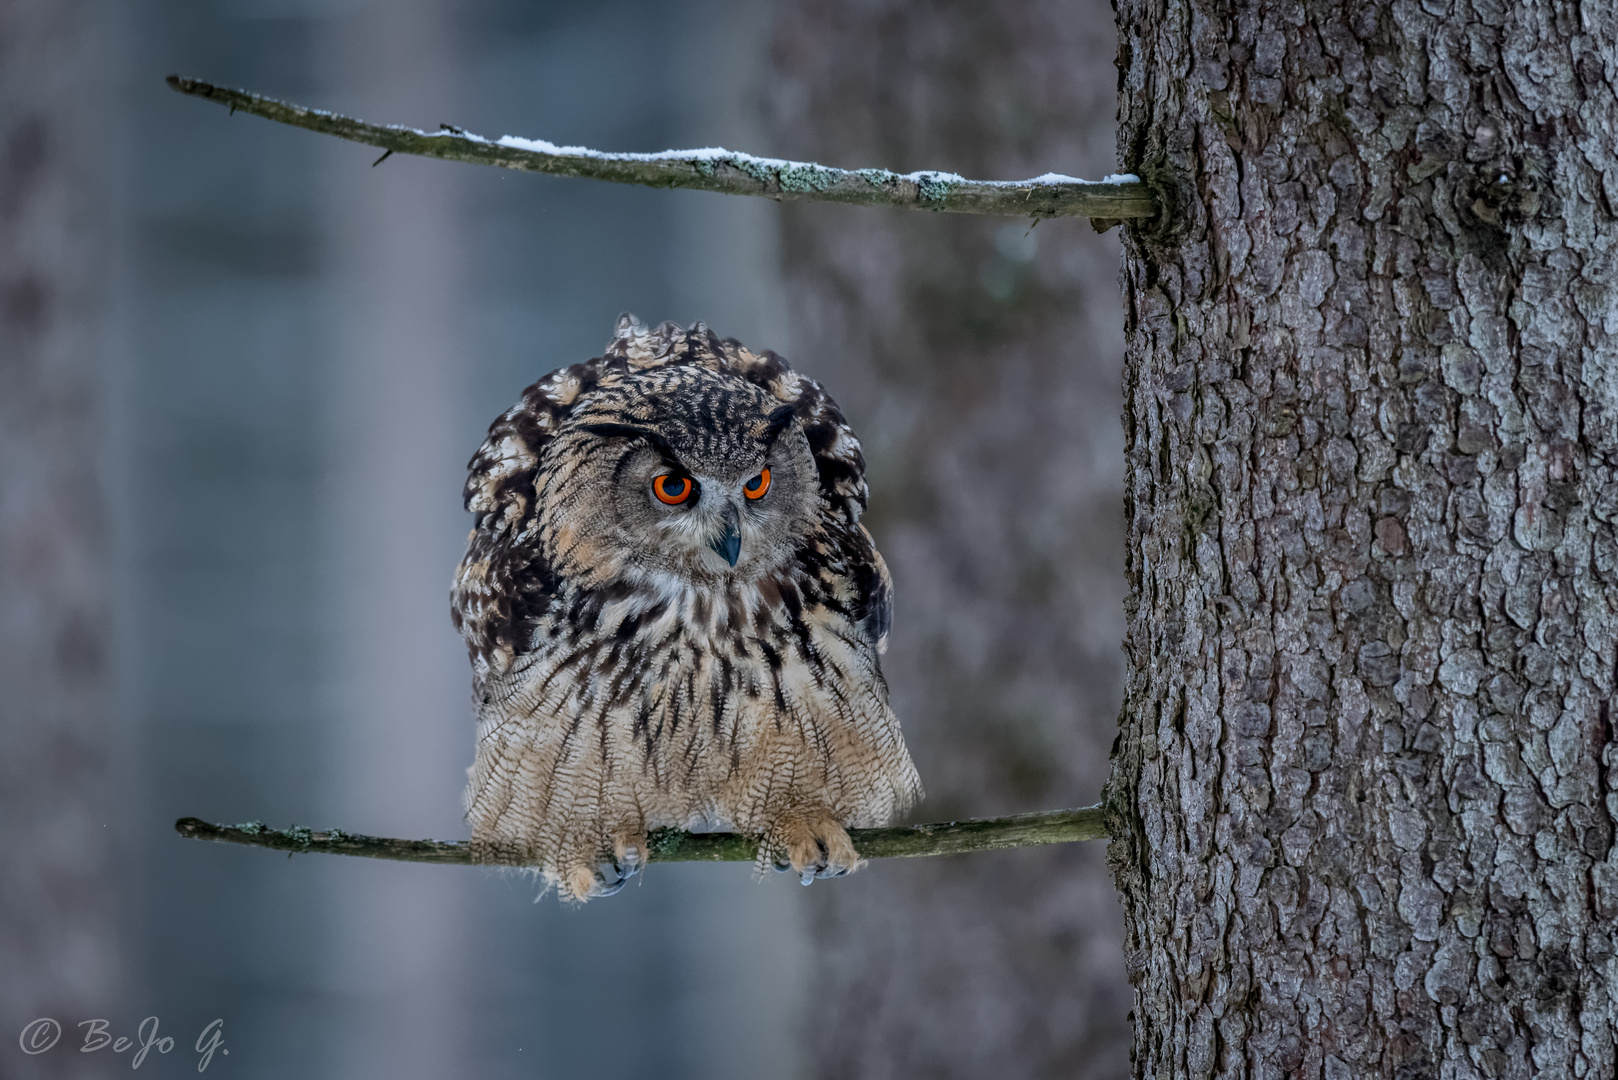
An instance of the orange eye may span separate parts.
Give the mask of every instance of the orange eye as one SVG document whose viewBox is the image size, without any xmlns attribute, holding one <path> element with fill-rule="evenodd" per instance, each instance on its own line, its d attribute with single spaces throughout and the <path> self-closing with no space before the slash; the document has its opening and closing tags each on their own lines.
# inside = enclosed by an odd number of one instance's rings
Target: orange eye
<svg viewBox="0 0 1618 1080">
<path fill-rule="evenodd" d="M 676 476 L 672 474 L 663 474 L 655 478 L 652 485 L 654 494 L 658 500 L 665 504 L 672 505 L 682 504 L 690 498 L 695 486 L 689 477 Z"/>
<path fill-rule="evenodd" d="M 745 485 L 743 489 L 744 495 L 751 500 L 756 500 L 763 497 L 769 489 L 771 482 L 771 474 L 769 469 L 765 467 L 759 475 Z"/>
</svg>

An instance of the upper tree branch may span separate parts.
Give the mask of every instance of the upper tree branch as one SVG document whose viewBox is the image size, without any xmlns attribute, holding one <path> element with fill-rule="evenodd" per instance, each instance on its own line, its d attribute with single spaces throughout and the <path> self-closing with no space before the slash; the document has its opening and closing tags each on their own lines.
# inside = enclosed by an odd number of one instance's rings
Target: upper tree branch
<svg viewBox="0 0 1618 1080">
<path fill-rule="evenodd" d="M 494 141 L 449 127 L 430 133 L 406 127 L 377 124 L 172 75 L 166 80 L 175 90 L 282 123 L 378 147 L 388 151 L 537 172 L 667 188 L 687 188 L 725 193 L 1020 217 L 1079 216 L 1110 220 L 1154 217 L 1156 209 L 1146 186 L 1133 176 L 1088 181 L 1052 174 L 1025 181 L 973 181 L 948 173 L 925 171 L 901 175 L 882 169 L 843 170 L 811 163 L 762 158 L 716 148 L 655 153 L 607 153 L 508 136 Z"/>
<path fill-rule="evenodd" d="M 865 858 L 927 856 L 1108 838 L 1100 806 L 1080 809 L 1047 811 L 993 819 L 885 828 L 849 830 L 855 849 Z M 276 831 L 256 822 L 233 826 L 215 825 L 190 817 L 177 820 L 175 829 L 188 838 L 243 844 L 296 852 L 319 852 L 403 861 L 463 864 L 476 863 L 467 842 L 395 839 L 350 834 L 337 830 L 321 832 L 299 827 Z M 758 853 L 758 838 L 734 833 L 692 833 L 659 828 L 648 837 L 650 861 L 753 861 Z"/>
</svg>

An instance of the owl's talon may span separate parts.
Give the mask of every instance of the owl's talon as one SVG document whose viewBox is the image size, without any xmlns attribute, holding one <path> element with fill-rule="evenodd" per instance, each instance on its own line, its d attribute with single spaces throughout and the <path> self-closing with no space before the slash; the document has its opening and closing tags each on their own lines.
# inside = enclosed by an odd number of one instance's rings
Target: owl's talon
<svg viewBox="0 0 1618 1080">
<path fill-rule="evenodd" d="M 591 894 L 591 898 L 603 898 L 615 895 L 627 885 L 629 878 L 624 877 L 611 884 L 600 882 Z"/>
<path fill-rule="evenodd" d="M 816 878 L 843 877 L 863 864 L 842 825 L 829 811 L 809 818 L 793 815 L 778 819 L 773 827 L 767 831 L 761 844 L 760 867 L 771 866 L 779 870 L 790 870 L 798 876 L 802 884 L 808 885 Z"/>
<path fill-rule="evenodd" d="M 591 898 L 612 896 L 619 892 L 639 872 L 640 868 L 635 861 L 629 861 L 629 865 L 621 865 L 616 862 L 602 862 L 595 873 L 595 883 L 589 894 Z"/>
<path fill-rule="evenodd" d="M 612 847 L 612 862 L 619 872 L 631 876 L 645 867 L 646 837 L 644 828 L 637 829 L 625 829 L 616 833 Z"/>
</svg>

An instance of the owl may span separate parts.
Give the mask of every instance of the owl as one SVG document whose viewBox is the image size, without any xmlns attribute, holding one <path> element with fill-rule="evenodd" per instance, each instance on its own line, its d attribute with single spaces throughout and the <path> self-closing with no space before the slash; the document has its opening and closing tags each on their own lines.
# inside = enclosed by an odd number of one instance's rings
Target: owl
<svg viewBox="0 0 1618 1080">
<path fill-rule="evenodd" d="M 769 350 L 757 355 L 701 325 L 647 328 L 625 314 L 603 356 L 553 372 L 526 389 L 520 402 L 497 419 L 471 462 L 463 500 L 476 521 L 455 579 L 451 609 L 472 661 L 478 738 L 465 801 L 476 859 L 534 867 L 568 899 L 615 893 L 647 860 L 647 834 L 654 828 L 727 829 L 759 837 L 759 866 L 789 867 L 804 880 L 846 874 L 861 863 L 845 829 L 885 824 L 921 798 L 921 785 L 890 704 L 880 662 L 889 630 L 892 592 L 888 570 L 859 518 L 868 501 L 860 444 L 827 392 Z"/>
</svg>

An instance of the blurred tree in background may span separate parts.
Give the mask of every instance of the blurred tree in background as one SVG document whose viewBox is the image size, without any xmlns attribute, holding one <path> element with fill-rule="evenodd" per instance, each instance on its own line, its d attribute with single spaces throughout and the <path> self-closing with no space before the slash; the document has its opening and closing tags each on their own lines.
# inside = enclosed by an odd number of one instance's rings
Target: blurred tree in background
<svg viewBox="0 0 1618 1080">
<path fill-rule="evenodd" d="M 14 0 L 0 6 L 0 689 L 0 953 L 6 968 L 0 982 L 1 1037 L 15 1049 L 18 1028 L 35 1017 L 92 1015 L 117 992 L 119 955 L 108 811 L 115 798 L 111 760 L 119 746 L 111 719 L 110 531 L 102 469 L 107 446 L 105 169 L 95 153 L 99 85 L 93 78 L 100 40 L 90 4 L 69 0 Z M 103 1075 L 112 1063 L 63 1058 L 52 1076 Z"/>
<path fill-rule="evenodd" d="M 784 205 L 782 262 L 796 361 L 835 390 L 866 444 L 873 498 L 867 521 L 896 575 L 896 626 L 884 665 L 928 794 L 921 821 L 1093 803 L 1105 780 L 1123 682 L 1121 335 L 1117 243 L 1077 218 L 1032 222 L 801 204 Z M 1120 911 L 1100 844 L 885 863 L 829 889 L 810 889 L 817 982 L 805 1038 L 811 1066 L 826 1076 L 1118 1077 L 1127 1067 L 1129 989 L 1123 973 Z M 978 179 L 1015 179 L 1052 172 L 1095 178 L 1116 172 L 1114 26 L 1106 0 L 921 3 L 789 0 L 778 7 L 768 97 L 775 153 L 830 165 L 949 170 Z"/>
</svg>

